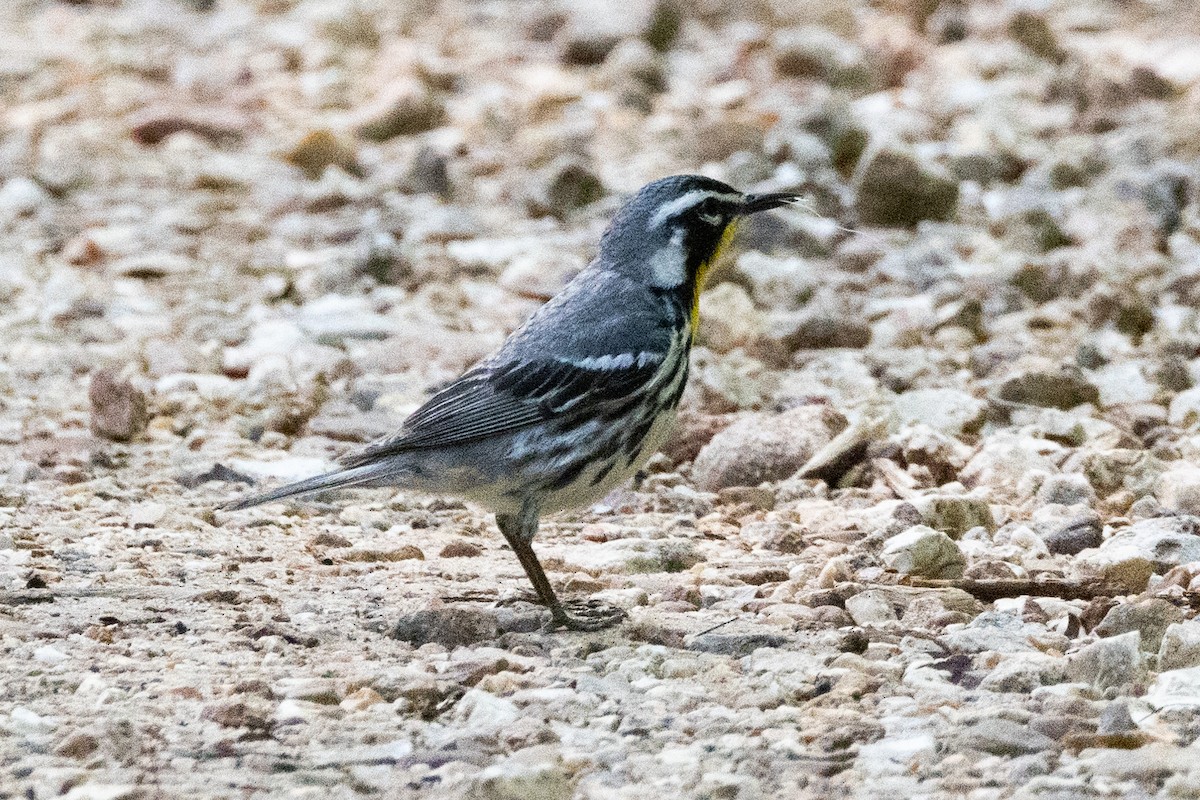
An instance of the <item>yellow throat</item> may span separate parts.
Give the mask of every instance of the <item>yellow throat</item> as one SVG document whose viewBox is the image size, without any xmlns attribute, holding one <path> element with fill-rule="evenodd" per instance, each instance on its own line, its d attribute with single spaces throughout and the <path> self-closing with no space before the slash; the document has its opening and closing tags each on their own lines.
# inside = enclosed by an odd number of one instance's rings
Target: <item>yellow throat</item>
<svg viewBox="0 0 1200 800">
<path fill-rule="evenodd" d="M 712 266 L 719 261 L 727 250 L 736 233 L 738 223 L 736 220 L 729 223 L 726 227 L 712 255 L 700 265 L 695 278 L 693 301 L 691 309 L 691 324 L 693 331 L 697 328 L 699 316 L 699 300 L 708 274 Z"/>
</svg>

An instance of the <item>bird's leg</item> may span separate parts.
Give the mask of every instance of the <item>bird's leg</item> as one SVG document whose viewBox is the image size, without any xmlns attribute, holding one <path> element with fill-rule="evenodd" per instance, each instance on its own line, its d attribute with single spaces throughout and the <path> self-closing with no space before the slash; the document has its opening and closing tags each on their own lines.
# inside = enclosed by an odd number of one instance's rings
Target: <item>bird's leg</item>
<svg viewBox="0 0 1200 800">
<path fill-rule="evenodd" d="M 532 540 L 538 528 L 538 508 L 530 503 L 525 503 L 519 514 L 496 514 L 497 525 L 522 565 L 540 600 L 551 611 L 551 627 L 564 627 L 571 630 L 592 631 L 608 627 L 624 619 L 624 613 L 615 608 L 587 618 L 577 617 L 567 612 L 554 591 L 531 545 Z"/>
</svg>

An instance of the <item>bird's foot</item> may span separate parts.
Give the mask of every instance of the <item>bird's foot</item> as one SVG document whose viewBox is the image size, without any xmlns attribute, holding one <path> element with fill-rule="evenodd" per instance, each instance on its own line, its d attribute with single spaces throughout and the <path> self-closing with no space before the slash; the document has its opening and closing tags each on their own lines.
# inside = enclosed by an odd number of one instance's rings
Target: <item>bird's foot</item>
<svg viewBox="0 0 1200 800">
<path fill-rule="evenodd" d="M 551 609 L 551 619 L 547 625 L 546 630 L 565 628 L 569 630 L 587 632 L 603 630 L 618 624 L 627 618 L 625 611 L 616 606 L 596 600 L 569 601 Z"/>
</svg>

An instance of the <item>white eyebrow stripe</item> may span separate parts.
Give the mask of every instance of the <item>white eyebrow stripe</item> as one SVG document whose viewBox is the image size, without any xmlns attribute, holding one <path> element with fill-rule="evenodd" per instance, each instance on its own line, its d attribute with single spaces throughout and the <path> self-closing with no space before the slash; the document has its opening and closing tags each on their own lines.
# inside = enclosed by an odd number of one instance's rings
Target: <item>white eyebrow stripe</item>
<svg viewBox="0 0 1200 800">
<path fill-rule="evenodd" d="M 663 222 L 681 211 L 707 199 L 714 199 L 731 203 L 740 202 L 741 196 L 737 194 L 698 189 L 690 191 L 660 207 L 649 220 L 648 228 L 658 227 Z"/>
</svg>

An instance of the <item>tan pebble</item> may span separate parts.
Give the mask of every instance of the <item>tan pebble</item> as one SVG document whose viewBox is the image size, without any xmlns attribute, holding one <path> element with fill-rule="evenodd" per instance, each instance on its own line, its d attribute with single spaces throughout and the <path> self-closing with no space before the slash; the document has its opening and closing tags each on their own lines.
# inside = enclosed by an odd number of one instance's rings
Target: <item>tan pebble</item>
<svg viewBox="0 0 1200 800">
<path fill-rule="evenodd" d="M 340 707 L 348 711 L 354 711 L 363 710 L 373 705 L 385 702 L 384 698 L 375 690 L 370 687 L 364 687 L 346 696 L 340 703 Z"/>
</svg>

